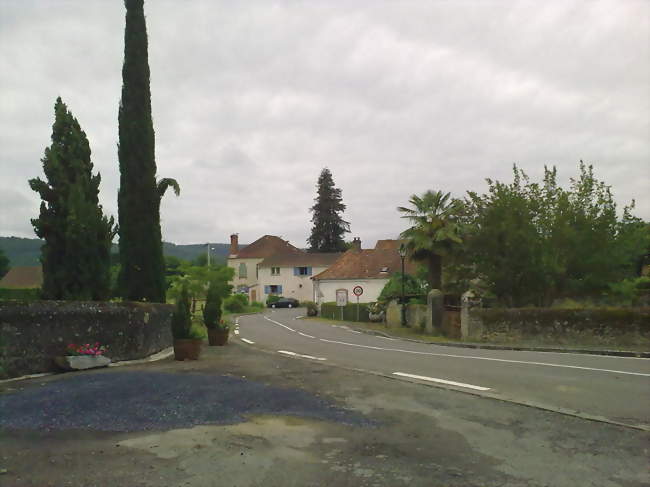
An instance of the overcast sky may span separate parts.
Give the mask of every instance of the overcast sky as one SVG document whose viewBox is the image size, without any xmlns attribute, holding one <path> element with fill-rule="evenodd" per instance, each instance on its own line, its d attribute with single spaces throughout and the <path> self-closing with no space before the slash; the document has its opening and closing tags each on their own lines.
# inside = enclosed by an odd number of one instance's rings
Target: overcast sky
<svg viewBox="0 0 650 487">
<path fill-rule="evenodd" d="M 178 179 L 182 192 L 178 199 L 170 191 L 161 204 L 163 239 L 177 243 L 226 242 L 230 233 L 240 233 L 240 241 L 250 242 L 264 234 L 278 234 L 303 247 L 311 227 L 309 214 L 320 169 L 329 167 L 348 207 L 344 216 L 367 248 L 380 238 L 394 238 L 406 227 L 395 209 L 415 193 L 438 188 L 460 198 L 468 190 L 485 191 L 487 177 L 510 181 L 513 162 L 538 179 L 545 165 L 556 165 L 563 184 L 576 175 L 579 159 L 594 165 L 597 177 L 612 185 L 619 206 L 636 199 L 638 216 L 650 220 L 650 2 L 618 0 L 607 2 L 547 1 L 290 1 L 146 0 L 157 174 Z M 107 213 L 117 215 L 118 166 L 116 145 L 123 53 L 124 6 L 120 0 L 0 0 L 0 235 L 34 236 L 29 219 L 38 215 L 39 197 L 29 189 L 27 179 L 42 175 L 40 159 L 50 140 L 54 101 L 59 94 L 80 123 L 90 141 L 95 167 L 102 175 L 101 200 Z"/>
</svg>

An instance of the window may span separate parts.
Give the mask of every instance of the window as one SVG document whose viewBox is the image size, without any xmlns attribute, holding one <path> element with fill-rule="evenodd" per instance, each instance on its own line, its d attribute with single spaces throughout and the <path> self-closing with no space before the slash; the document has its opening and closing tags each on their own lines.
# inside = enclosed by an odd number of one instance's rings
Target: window
<svg viewBox="0 0 650 487">
<path fill-rule="evenodd" d="M 280 275 L 280 267 L 271 267 L 271 275 Z"/>
<path fill-rule="evenodd" d="M 294 275 L 299 276 L 308 276 L 312 275 L 312 268 L 310 267 L 294 267 Z"/>
<path fill-rule="evenodd" d="M 239 268 L 239 277 L 242 278 L 247 278 L 247 268 L 245 264 L 246 263 L 240 263 Z"/>
<path fill-rule="evenodd" d="M 281 295 L 282 293 L 282 286 L 280 285 L 266 285 L 265 284 L 264 289 L 265 294 L 270 295 Z"/>
</svg>

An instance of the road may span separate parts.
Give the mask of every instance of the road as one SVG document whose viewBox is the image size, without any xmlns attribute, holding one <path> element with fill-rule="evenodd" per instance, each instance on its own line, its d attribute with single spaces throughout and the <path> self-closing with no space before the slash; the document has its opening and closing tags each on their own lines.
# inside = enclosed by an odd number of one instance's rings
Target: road
<svg viewBox="0 0 650 487">
<path fill-rule="evenodd" d="M 348 328 L 312 320 L 300 319 L 305 309 L 269 310 L 264 314 L 242 316 L 238 319 L 237 338 L 248 345 L 290 357 L 374 373 L 414 382 L 453 389 L 564 413 L 643 429 L 650 430 L 650 359 L 546 352 L 506 351 L 458 348 L 417 343 L 365 334 Z"/>
</svg>

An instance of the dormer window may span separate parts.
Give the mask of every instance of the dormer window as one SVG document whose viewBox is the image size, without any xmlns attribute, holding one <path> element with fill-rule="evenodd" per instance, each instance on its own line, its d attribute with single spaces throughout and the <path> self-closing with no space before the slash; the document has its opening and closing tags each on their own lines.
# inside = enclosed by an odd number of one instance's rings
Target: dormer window
<svg viewBox="0 0 650 487">
<path fill-rule="evenodd" d="M 380 272 L 383 273 L 388 273 L 389 269 L 390 268 L 386 266 L 382 266 Z"/>
</svg>

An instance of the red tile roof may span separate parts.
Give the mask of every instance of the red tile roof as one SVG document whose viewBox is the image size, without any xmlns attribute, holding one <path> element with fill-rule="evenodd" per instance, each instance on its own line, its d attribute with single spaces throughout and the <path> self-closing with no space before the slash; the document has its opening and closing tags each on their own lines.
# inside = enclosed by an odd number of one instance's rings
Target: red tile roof
<svg viewBox="0 0 650 487">
<path fill-rule="evenodd" d="M 381 248 L 359 250 L 351 249 L 346 252 L 332 265 L 326 270 L 313 277 L 313 279 L 318 280 L 361 279 L 385 279 L 390 277 L 394 272 L 401 272 L 401 258 L 397 250 L 399 246 L 387 249 Z M 405 271 L 411 274 L 415 272 L 416 268 L 415 264 L 407 260 L 405 263 Z"/>
<path fill-rule="evenodd" d="M 266 258 L 260 263 L 260 267 L 298 266 L 319 267 L 328 267 L 334 263 L 344 253 L 316 253 L 301 252 L 295 253 L 276 254 Z"/>
<path fill-rule="evenodd" d="M 11 268 L 5 276 L 0 281 L 0 288 L 19 288 L 23 289 L 30 288 L 40 288 L 43 282 L 42 267 L 40 266 L 17 266 Z"/>
<path fill-rule="evenodd" d="M 288 242 L 276 236 L 269 235 L 265 235 L 242 249 L 236 256 L 229 258 L 265 258 L 275 254 L 283 254 L 302 253 L 302 251 L 292 245 Z"/>
</svg>

